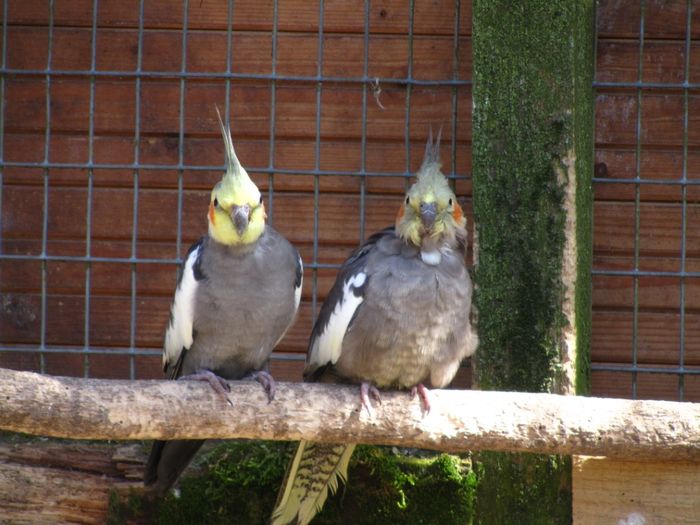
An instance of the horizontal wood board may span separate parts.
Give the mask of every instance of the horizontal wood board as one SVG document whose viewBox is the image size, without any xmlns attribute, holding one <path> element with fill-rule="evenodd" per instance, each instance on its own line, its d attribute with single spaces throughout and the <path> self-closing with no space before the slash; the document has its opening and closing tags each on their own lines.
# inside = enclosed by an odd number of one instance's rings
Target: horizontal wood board
<svg viewBox="0 0 700 525">
<path fill-rule="evenodd" d="M 573 464 L 572 478 L 573 484 L 573 525 L 603 524 L 607 523 L 626 525 L 646 524 L 665 525 L 680 525 L 697 523 L 697 517 L 700 510 L 700 500 L 695 489 L 699 480 L 699 463 L 686 461 L 668 462 L 641 462 L 617 460 L 601 457 L 575 456 Z"/>
<path fill-rule="evenodd" d="M 428 130 L 442 128 L 444 171 L 457 176 L 455 186 L 471 221 L 471 154 L 471 3 L 461 4 L 456 17 L 454 1 L 417 1 L 412 18 L 405 1 L 373 1 L 367 14 L 361 1 L 323 3 L 323 36 L 319 39 L 319 4 L 315 2 L 279 2 L 277 28 L 273 28 L 273 2 L 235 2 L 231 16 L 230 57 L 227 61 L 229 15 L 226 4 L 191 3 L 185 20 L 181 1 L 145 5 L 141 36 L 137 3 L 100 4 L 93 33 L 92 2 L 56 2 L 49 31 L 49 2 L 38 1 L 8 6 L 4 120 L 3 139 L 2 252 L 23 258 L 3 261 L 0 276 L 0 343 L 29 349 L 43 342 L 54 350 L 88 348 L 105 354 L 0 352 L 0 366 L 37 369 L 42 363 L 49 374 L 83 375 L 85 364 L 93 377 L 128 377 L 133 367 L 136 377 L 162 377 L 159 355 L 125 355 L 131 344 L 158 354 L 177 276 L 176 261 L 205 230 L 209 191 L 221 176 L 224 154 L 213 105 L 225 108 L 228 88 L 232 129 L 238 155 L 266 196 L 270 221 L 298 247 L 307 265 L 339 265 L 362 239 L 393 222 L 410 174 L 420 166 Z M 303 358 L 314 315 L 334 280 L 334 268 L 307 269 L 298 321 L 277 349 Z M 280 378 L 299 379 L 302 360 L 276 360 L 272 369 Z M 118 258 L 121 262 L 48 261 L 44 266 L 36 257 L 43 252 L 50 256 Z M 130 264 L 129 257 L 172 261 Z M 404 81 L 408 77 L 431 84 L 406 86 Z M 51 38 L 51 73 L 45 75 Z M 318 207 L 318 227 L 314 231 L 314 206 Z M 42 289 L 46 314 L 42 334 Z M 469 375 L 466 367 L 459 384 L 465 385 Z"/>
<path fill-rule="evenodd" d="M 672 371 L 681 365 L 698 370 L 698 277 L 680 277 L 679 272 L 700 272 L 700 243 L 694 232 L 700 204 L 698 129 L 700 89 L 682 89 L 682 82 L 697 83 L 700 79 L 700 20 L 694 15 L 689 22 L 690 40 L 686 46 L 687 3 L 653 0 L 645 3 L 643 43 L 640 37 L 641 11 L 638 1 L 605 1 L 598 3 L 596 81 L 611 84 L 596 88 L 596 142 L 594 230 L 592 363 L 608 367 L 628 366 L 652 367 L 669 373 L 592 372 L 592 392 L 597 395 L 700 401 L 700 378 L 695 374 L 681 378 Z M 656 276 L 605 275 L 616 272 L 634 272 L 663 272 Z M 638 82 L 659 85 L 637 88 L 625 84 Z M 692 1 L 694 13 L 700 4 Z M 683 122 L 687 110 L 687 127 Z M 635 185 L 637 175 L 642 183 Z"/>
</svg>

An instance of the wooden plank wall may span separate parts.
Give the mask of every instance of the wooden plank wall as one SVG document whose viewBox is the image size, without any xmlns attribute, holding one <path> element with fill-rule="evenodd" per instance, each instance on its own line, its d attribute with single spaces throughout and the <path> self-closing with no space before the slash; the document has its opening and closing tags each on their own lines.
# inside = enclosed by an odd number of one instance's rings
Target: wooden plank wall
<svg viewBox="0 0 700 525">
<path fill-rule="evenodd" d="M 173 168 L 139 170 L 137 248 L 138 257 L 176 258 L 177 196 L 180 124 L 179 104 L 183 14 L 181 1 L 145 3 L 142 70 L 172 75 L 141 80 L 139 163 Z M 680 282 L 678 277 L 642 277 L 638 284 L 637 358 L 640 365 L 674 366 L 680 355 Z M 680 89 L 644 90 L 641 119 L 641 178 L 679 180 L 683 165 L 683 93 Z M 280 170 L 315 169 L 316 83 L 277 80 L 273 167 Z M 97 169 L 93 170 L 91 252 L 95 256 L 130 257 L 133 228 L 134 176 L 132 169 Z M 112 75 L 95 79 L 93 160 L 97 163 L 134 163 L 136 92 L 133 75 Z M 635 177 L 637 96 L 633 88 L 598 88 L 596 124 L 596 176 L 629 179 Z M 323 82 L 319 169 L 342 171 L 360 170 L 362 87 L 357 83 Z M 46 104 L 45 75 L 8 75 L 5 85 L 5 126 L 3 150 L 5 161 L 38 162 L 44 159 Z M 681 187 L 669 184 L 640 187 L 639 269 L 680 271 Z M 5 253 L 40 254 L 43 213 L 43 170 L 36 168 L 6 167 L 2 192 L 2 248 Z M 130 345 L 132 266 L 94 262 L 91 271 L 89 342 L 94 347 L 124 348 Z M 595 276 L 592 362 L 606 364 L 632 363 L 633 285 L 632 277 Z M 630 270 L 634 267 L 634 185 L 596 183 L 595 192 L 594 269 Z M 85 76 L 53 76 L 51 82 L 51 131 L 48 160 L 83 165 L 88 161 L 90 80 Z M 639 50 L 639 4 L 632 0 L 602 0 L 598 8 L 597 81 L 636 81 Z M 1 262 L 0 344 L 36 344 L 40 342 L 41 262 Z M 325 175 L 319 179 L 319 263 L 339 263 L 360 239 L 360 179 Z M 49 170 L 48 254 L 85 255 L 88 167 Z M 685 58 L 685 2 L 646 1 L 643 80 L 649 82 L 683 82 Z M 381 85 L 380 106 L 368 91 L 366 170 L 394 174 L 405 170 L 406 87 L 387 83 Z M 453 78 L 454 1 L 415 1 L 412 75 L 424 81 Z M 184 95 L 183 164 L 215 167 L 223 157 L 212 105 L 224 105 L 225 81 L 216 79 L 186 79 Z M 236 146 L 244 163 L 251 168 L 269 166 L 271 80 L 234 79 L 231 84 L 231 113 Z M 47 345 L 84 345 L 85 264 L 51 261 L 47 266 Z M 325 1 L 322 76 L 359 77 L 364 73 L 364 2 Z M 368 76 L 403 79 L 409 73 L 408 3 L 395 0 L 371 2 Z M 319 10 L 317 2 L 280 1 L 277 75 L 314 76 L 317 71 Z M 273 2 L 241 0 L 234 7 L 231 66 L 235 74 L 271 74 Z M 96 70 L 133 73 L 137 69 L 138 1 L 100 4 L 95 59 Z M 159 349 L 175 278 L 172 264 L 136 264 L 135 342 L 138 347 Z M 33 0 L 8 4 L 7 67 L 42 70 L 47 66 L 49 2 Z M 313 178 L 310 174 L 274 175 L 274 224 L 298 246 L 306 262 L 313 260 Z M 186 63 L 188 72 L 224 72 L 226 68 L 226 4 L 189 2 Z M 55 2 L 52 68 L 81 71 L 90 68 L 92 2 Z M 413 86 L 410 107 L 411 169 L 418 167 L 427 127 L 443 125 L 444 144 L 451 144 L 452 87 Z M 208 189 L 219 179 L 220 171 L 183 171 L 183 249 L 204 232 Z M 394 177 L 370 177 L 366 182 L 366 234 L 391 222 L 405 181 Z M 685 365 L 700 365 L 700 281 L 685 279 Z M 471 98 L 468 86 L 457 89 L 456 173 L 471 172 Z M 700 188 L 687 188 L 686 235 L 686 271 L 700 270 Z M 311 324 L 312 273 L 308 270 L 299 321 L 279 347 L 286 352 L 303 352 Z M 687 178 L 700 177 L 700 99 L 693 90 L 689 95 Z M 471 73 L 471 1 L 461 2 L 456 79 L 469 80 Z M 677 399 L 677 380 L 673 374 L 638 374 L 638 397 Z M 597 371 L 592 375 L 594 395 L 632 396 L 631 374 Z M 122 356 L 90 356 L 91 377 L 127 377 L 130 359 Z M 48 373 L 81 375 L 83 357 L 59 354 L 46 356 Z M 0 352 L 0 366 L 37 369 L 37 356 Z M 137 358 L 136 377 L 160 377 L 159 357 Z M 698 82 L 700 50 L 693 39 L 690 57 L 690 82 Z M 334 270 L 318 271 L 318 300 L 322 300 L 334 276 Z M 686 399 L 700 399 L 700 381 L 689 375 L 685 381 Z M 470 181 L 459 181 L 458 187 L 471 220 Z M 282 377 L 298 378 L 298 365 L 277 365 Z M 252 170 L 255 180 L 268 191 L 268 175 Z M 442 157 L 449 172 L 454 165 L 447 146 Z M 698 16 L 692 18 L 692 39 L 700 33 Z"/>
<path fill-rule="evenodd" d="M 698 482 L 698 462 L 676 461 L 665 462 L 621 460 L 604 457 L 575 456 L 573 462 L 573 525 L 604 524 L 633 525 L 653 524 L 658 525 L 694 525 L 700 512 L 700 500 L 696 489 Z"/>
<path fill-rule="evenodd" d="M 182 85 L 183 5 L 182 1 L 145 2 L 142 71 L 169 75 L 142 78 L 140 90 L 140 140 L 135 151 L 136 83 L 138 48 L 139 2 L 100 3 L 97 21 L 95 68 L 126 73 L 95 77 L 93 162 L 156 165 L 171 168 L 138 170 L 138 216 L 134 225 L 134 173 L 132 169 L 94 169 L 90 237 L 92 256 L 129 258 L 131 254 L 133 229 L 137 231 L 136 256 L 143 258 L 176 258 L 205 231 L 209 193 L 222 171 L 183 170 L 182 249 L 177 254 L 178 161 L 194 166 L 223 166 L 223 150 L 213 105 L 225 106 L 224 78 L 187 78 Z M 273 166 L 278 170 L 356 171 L 361 169 L 362 84 L 324 81 L 321 95 L 319 159 L 316 165 L 316 82 L 237 78 L 230 83 L 231 122 L 237 153 L 263 191 L 268 191 L 269 176 L 254 169 L 270 166 L 271 93 L 274 85 L 276 104 Z M 409 49 L 409 13 L 406 1 L 372 1 L 369 17 L 368 76 L 386 79 L 407 78 L 410 52 L 413 77 L 420 80 L 470 79 L 471 65 L 471 3 L 463 1 L 459 13 L 458 53 L 454 61 L 455 1 L 415 2 L 413 44 Z M 49 169 L 47 254 L 85 256 L 87 235 L 90 83 L 89 75 L 51 75 L 49 162 L 76 163 L 77 167 Z M 132 283 L 136 291 L 135 346 L 159 350 L 177 274 L 173 264 L 142 264 L 130 264 L 92 263 L 90 275 L 89 346 L 97 348 L 127 348 L 130 344 Z M 470 172 L 471 98 L 469 86 L 412 86 L 410 101 L 410 168 L 418 168 L 429 126 L 443 127 L 443 169 L 464 175 Z M 44 158 L 47 88 L 45 75 L 9 75 L 5 82 L 4 159 L 9 162 L 41 162 Z M 39 168 L 7 166 L 2 189 L 2 249 L 6 254 L 41 254 L 45 173 Z M 322 176 L 319 180 L 318 263 L 340 263 L 360 240 L 360 177 Z M 367 90 L 366 170 L 375 173 L 402 173 L 406 168 L 406 86 L 382 82 L 378 100 Z M 0 344 L 40 344 L 42 269 L 40 261 L 2 261 L 0 327 Z M 86 271 L 84 262 L 48 262 L 46 266 L 46 345 L 84 345 Z M 364 1 L 325 1 L 323 31 L 323 77 L 361 77 L 364 72 Z M 318 2 L 279 1 L 277 75 L 314 77 L 317 73 L 319 9 Z M 239 75 L 271 75 L 273 1 L 242 0 L 234 2 L 231 71 Z M 307 264 L 313 260 L 314 176 L 278 173 L 273 176 L 273 222 L 299 249 Z M 189 72 L 226 72 L 227 3 L 189 2 L 184 68 Z M 44 70 L 48 57 L 48 1 L 33 0 L 8 4 L 7 65 L 11 69 Z M 91 66 L 92 1 L 55 2 L 50 67 L 65 70 L 87 70 Z M 392 223 L 405 186 L 403 177 L 368 177 L 365 182 L 365 235 Z M 298 322 L 278 348 L 285 352 L 305 352 L 312 316 L 312 272 L 307 270 Z M 89 356 L 91 377 L 129 377 L 129 356 Z M 46 371 L 53 374 L 82 375 L 83 355 L 46 354 Z M 38 370 L 39 360 L 36 355 L 0 352 L 0 366 Z M 136 378 L 162 377 L 159 357 L 136 357 Z M 318 271 L 319 306 L 334 278 L 335 270 Z M 457 184 L 471 222 L 470 181 L 460 180 Z M 276 364 L 278 376 L 299 379 L 299 365 Z M 184 84 L 183 144 L 180 149 L 180 95 Z M 456 136 L 451 132 L 454 111 Z"/>
<path fill-rule="evenodd" d="M 661 185 L 641 185 L 639 191 L 639 270 L 679 272 L 681 268 L 682 214 L 682 187 L 670 183 L 682 179 L 684 130 L 683 123 L 684 95 L 681 89 L 643 89 L 639 107 L 635 88 L 598 88 L 596 123 L 596 178 L 633 179 L 636 175 L 637 115 L 641 106 L 639 167 L 641 178 L 669 181 Z M 680 277 L 640 277 L 638 283 L 637 356 L 639 364 L 645 366 L 675 366 L 680 363 L 681 343 L 681 318 Z M 634 270 L 635 232 L 635 184 L 596 183 L 595 187 L 594 234 L 594 269 Z M 631 364 L 633 345 L 633 312 L 634 286 L 632 277 L 596 276 L 593 281 L 594 300 L 592 358 L 594 363 Z M 606 1 L 599 2 L 598 17 L 597 80 L 601 82 L 637 82 L 640 54 L 640 3 L 632 1 Z M 642 82 L 682 83 L 685 79 L 686 2 L 646 1 Z M 685 278 L 685 366 L 697 367 L 700 363 L 700 279 Z M 700 187 L 687 186 L 685 271 L 700 271 Z M 692 181 L 700 178 L 700 98 L 695 88 L 688 93 L 687 178 Z M 641 398 L 678 399 L 678 378 L 672 374 L 639 374 L 637 395 Z M 599 371 L 592 375 L 593 393 L 627 397 L 632 395 L 632 375 Z M 691 33 L 689 82 L 700 81 L 700 33 L 699 2 L 694 1 Z M 685 400 L 700 400 L 700 378 L 689 376 L 685 380 Z"/>
</svg>

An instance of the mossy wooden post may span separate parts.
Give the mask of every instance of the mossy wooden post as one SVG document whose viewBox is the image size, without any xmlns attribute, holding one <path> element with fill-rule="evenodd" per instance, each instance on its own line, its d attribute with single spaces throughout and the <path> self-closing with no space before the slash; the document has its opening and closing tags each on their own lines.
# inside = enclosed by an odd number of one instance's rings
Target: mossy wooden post
<svg viewBox="0 0 700 525">
<path fill-rule="evenodd" d="M 593 156 L 593 0 L 473 0 L 474 113 L 473 118 L 473 171 L 477 256 L 475 304 L 477 308 L 480 343 L 475 362 L 476 382 L 483 389 L 587 393 L 589 380 L 591 221 L 591 180 Z M 477 524 L 558 524 L 571 522 L 571 463 L 567 457 L 488 453 L 478 455 L 481 472 L 477 500 Z"/>
</svg>

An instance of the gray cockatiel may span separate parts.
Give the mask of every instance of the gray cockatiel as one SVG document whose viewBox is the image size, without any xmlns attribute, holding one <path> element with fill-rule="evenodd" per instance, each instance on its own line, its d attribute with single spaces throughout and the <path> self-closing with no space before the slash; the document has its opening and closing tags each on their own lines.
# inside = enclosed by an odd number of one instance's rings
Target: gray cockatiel
<svg viewBox="0 0 700 525">
<path fill-rule="evenodd" d="M 272 350 L 293 323 L 300 300 L 302 280 L 302 262 L 296 249 L 281 235 L 265 223 L 266 217 L 262 195 L 236 157 L 228 125 L 224 127 L 219 114 L 227 161 L 226 173 L 212 191 L 208 215 L 209 233 L 191 247 L 184 262 L 178 283 L 165 336 L 163 359 L 164 370 L 170 379 L 191 379 L 208 381 L 221 397 L 227 400 L 228 385 L 225 381 L 251 377 L 257 379 L 265 388 L 270 399 L 274 396 L 275 382 L 265 369 Z M 144 483 L 162 496 L 172 486 L 202 444 L 203 440 L 181 440 L 177 441 L 155 441 L 144 473 Z"/>
<path fill-rule="evenodd" d="M 475 352 L 478 340 L 470 322 L 472 284 L 465 264 L 466 220 L 454 194 L 440 169 L 438 137 L 434 144 L 431 133 L 422 165 L 398 212 L 395 226 L 374 234 L 344 262 L 312 330 L 304 373 L 305 380 L 360 383 L 361 404 L 371 413 L 371 398 L 380 401 L 378 388 L 402 388 L 419 394 L 425 410 L 430 410 L 429 392 L 424 384 L 439 388 L 448 385 L 455 375 L 462 360 Z M 272 525 L 292 523 L 307 524 L 323 506 L 329 489 L 334 492 L 340 480 L 346 480 L 348 463 L 355 444 L 330 445 L 301 441 L 288 469 L 271 521 Z"/>
</svg>

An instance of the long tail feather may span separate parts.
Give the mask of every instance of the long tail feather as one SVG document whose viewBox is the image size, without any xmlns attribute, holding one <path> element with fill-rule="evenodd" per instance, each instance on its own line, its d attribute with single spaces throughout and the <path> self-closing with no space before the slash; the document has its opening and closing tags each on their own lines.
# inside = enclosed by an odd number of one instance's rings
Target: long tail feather
<svg viewBox="0 0 700 525">
<path fill-rule="evenodd" d="M 269 525 L 286 525 L 290 523 L 296 523 L 300 525 L 307 525 L 322 508 L 328 495 L 329 489 L 333 494 L 337 489 L 340 481 L 346 482 L 349 461 L 355 448 L 355 444 L 347 444 L 329 445 L 305 441 L 301 441 L 287 471 L 271 520 Z"/>
<path fill-rule="evenodd" d="M 144 484 L 160 496 L 164 496 L 175 483 L 180 475 L 185 469 L 204 442 L 204 440 L 177 440 L 173 441 L 154 441 L 152 449 L 144 472 Z"/>
</svg>

